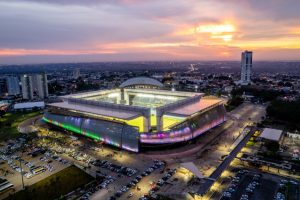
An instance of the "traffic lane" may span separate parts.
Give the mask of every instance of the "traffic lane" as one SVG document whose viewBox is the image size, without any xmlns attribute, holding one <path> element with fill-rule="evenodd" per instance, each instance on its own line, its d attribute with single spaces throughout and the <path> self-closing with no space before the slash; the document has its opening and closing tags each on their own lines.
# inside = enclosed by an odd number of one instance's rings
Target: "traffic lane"
<svg viewBox="0 0 300 200">
<path fill-rule="evenodd" d="M 106 189 L 102 189 L 96 192 L 91 196 L 90 197 L 91 200 L 92 200 L 107 199 L 110 195 L 108 190 Z"/>
<path fill-rule="evenodd" d="M 93 156 L 94 158 L 102 160 L 106 160 L 115 164 L 137 169 L 140 171 L 144 169 L 145 167 L 149 166 L 149 167 L 153 164 L 153 160 L 151 159 L 146 159 L 141 156 L 137 154 L 131 154 L 127 152 L 122 152 L 122 153 L 107 149 L 106 148 L 104 152 L 101 150 L 97 151 L 89 150 L 85 150 L 84 152 L 89 155 Z M 114 156 L 107 156 L 111 154 Z"/>
</svg>

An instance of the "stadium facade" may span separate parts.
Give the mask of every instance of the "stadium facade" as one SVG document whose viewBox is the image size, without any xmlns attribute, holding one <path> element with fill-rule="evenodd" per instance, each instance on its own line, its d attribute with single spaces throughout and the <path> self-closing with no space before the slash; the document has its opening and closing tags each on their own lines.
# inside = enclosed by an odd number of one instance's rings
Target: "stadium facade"
<svg viewBox="0 0 300 200">
<path fill-rule="evenodd" d="M 162 84 L 154 79 L 143 77 L 139 77 L 128 80 L 121 84 L 119 88 L 115 89 L 95 91 L 70 95 L 61 97 L 62 102 L 48 104 L 48 110 L 44 115 L 43 120 L 48 123 L 55 125 L 69 131 L 86 136 L 98 141 L 131 151 L 138 152 L 141 146 L 151 146 L 171 144 L 188 141 L 200 135 L 210 129 L 222 123 L 226 120 L 226 113 L 222 99 L 205 97 L 203 93 L 185 92 L 162 90 Z"/>
</svg>

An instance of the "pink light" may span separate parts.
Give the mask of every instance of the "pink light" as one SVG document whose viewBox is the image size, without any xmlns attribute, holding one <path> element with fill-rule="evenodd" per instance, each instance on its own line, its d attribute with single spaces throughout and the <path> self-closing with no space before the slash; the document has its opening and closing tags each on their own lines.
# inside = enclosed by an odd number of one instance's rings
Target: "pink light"
<svg viewBox="0 0 300 200">
<path fill-rule="evenodd" d="M 198 136 L 210 129 L 224 122 L 225 121 L 225 117 L 221 117 L 223 118 L 217 119 L 215 120 L 208 124 L 207 124 L 193 132 L 191 130 L 189 127 L 186 127 L 182 130 L 177 130 L 169 132 L 160 133 L 154 134 L 141 134 L 141 135 L 140 139 L 141 143 L 158 144 L 169 143 L 173 143 L 185 141 L 189 140 Z"/>
</svg>

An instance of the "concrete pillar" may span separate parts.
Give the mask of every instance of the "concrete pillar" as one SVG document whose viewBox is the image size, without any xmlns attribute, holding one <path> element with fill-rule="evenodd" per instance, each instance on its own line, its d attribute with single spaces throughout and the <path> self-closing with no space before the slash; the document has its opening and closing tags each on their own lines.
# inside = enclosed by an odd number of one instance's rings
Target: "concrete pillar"
<svg viewBox="0 0 300 200">
<path fill-rule="evenodd" d="M 163 113 L 162 113 L 158 111 L 156 116 L 157 126 L 157 131 L 161 131 L 163 128 Z"/>
<path fill-rule="evenodd" d="M 125 96 L 124 92 L 124 88 L 121 88 L 121 97 L 120 104 L 126 104 L 126 101 L 124 96 Z"/>
<path fill-rule="evenodd" d="M 148 132 L 149 130 L 150 124 L 150 120 L 149 116 L 148 118 L 143 116 L 143 120 L 144 132 Z"/>
</svg>

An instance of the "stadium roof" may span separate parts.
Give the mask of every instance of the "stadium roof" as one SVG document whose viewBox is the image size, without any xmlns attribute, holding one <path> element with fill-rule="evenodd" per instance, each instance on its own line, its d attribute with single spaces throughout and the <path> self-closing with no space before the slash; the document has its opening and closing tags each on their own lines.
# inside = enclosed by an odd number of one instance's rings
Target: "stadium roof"
<svg viewBox="0 0 300 200">
<path fill-rule="evenodd" d="M 84 112 L 88 113 L 95 114 L 103 116 L 113 117 L 115 118 L 128 120 L 141 116 L 141 114 L 137 112 L 129 111 L 125 111 L 107 108 L 97 106 L 89 105 L 83 105 L 65 102 L 61 102 L 57 103 L 53 103 L 48 105 L 55 107 L 56 107 Z"/>
<path fill-rule="evenodd" d="M 45 105 L 44 101 L 41 101 L 37 102 L 30 102 L 22 103 L 18 103 L 14 105 L 14 109 L 29 109 L 37 107 L 41 108 L 45 107 Z"/>
<path fill-rule="evenodd" d="M 282 130 L 267 128 L 265 128 L 261 134 L 260 137 L 266 139 L 275 141 L 279 141 L 283 132 Z"/>
<path fill-rule="evenodd" d="M 181 116 L 186 117 L 190 116 L 200 111 L 216 105 L 220 103 L 222 103 L 223 100 L 215 98 L 204 98 L 206 97 L 202 98 L 197 102 L 183 106 L 184 107 L 177 108 L 173 110 L 168 111 L 167 113 L 173 115 Z"/>
<path fill-rule="evenodd" d="M 134 77 L 136 78 L 132 78 L 127 80 L 120 85 L 121 88 L 137 85 L 149 85 L 157 87 L 163 87 L 163 84 L 160 82 L 152 78 L 144 77 Z"/>
</svg>

